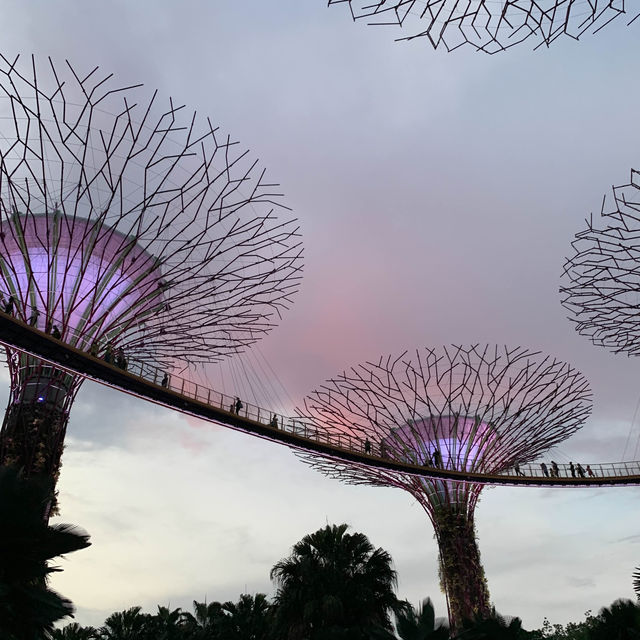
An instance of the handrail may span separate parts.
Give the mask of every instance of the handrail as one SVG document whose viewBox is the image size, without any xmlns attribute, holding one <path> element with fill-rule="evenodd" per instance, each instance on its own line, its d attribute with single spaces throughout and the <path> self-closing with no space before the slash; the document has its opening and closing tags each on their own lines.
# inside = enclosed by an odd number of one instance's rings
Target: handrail
<svg viewBox="0 0 640 640">
<path fill-rule="evenodd" d="M 496 485 L 531 486 L 589 486 L 640 485 L 640 461 L 578 465 L 557 464 L 557 473 L 548 462 L 546 476 L 540 463 L 530 463 L 495 474 L 490 474 L 419 465 L 385 456 L 376 445 L 354 436 L 321 432 L 311 427 L 300 418 L 282 415 L 243 401 L 240 410 L 236 411 L 236 398 L 204 386 L 150 364 L 130 359 L 119 364 L 104 361 L 106 346 L 101 344 L 97 355 L 82 350 L 0 309 L 0 344 L 34 356 L 75 374 L 191 415 L 295 448 L 361 464 L 429 478 Z"/>
</svg>

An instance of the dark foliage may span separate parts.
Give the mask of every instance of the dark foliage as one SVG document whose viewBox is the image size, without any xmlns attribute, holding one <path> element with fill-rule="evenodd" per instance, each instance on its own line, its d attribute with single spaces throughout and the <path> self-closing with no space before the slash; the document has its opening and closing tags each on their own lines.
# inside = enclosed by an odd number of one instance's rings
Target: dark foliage
<svg viewBox="0 0 640 640">
<path fill-rule="evenodd" d="M 74 609 L 72 603 L 49 588 L 46 580 L 51 573 L 60 569 L 50 564 L 51 559 L 89 546 L 88 535 L 76 527 L 65 524 L 49 526 L 44 515 L 52 499 L 53 492 L 51 482 L 39 479 L 24 479 L 16 469 L 0 466 L 0 637 L 4 640 L 40 640 L 51 636 L 54 622 L 72 615 Z"/>
</svg>

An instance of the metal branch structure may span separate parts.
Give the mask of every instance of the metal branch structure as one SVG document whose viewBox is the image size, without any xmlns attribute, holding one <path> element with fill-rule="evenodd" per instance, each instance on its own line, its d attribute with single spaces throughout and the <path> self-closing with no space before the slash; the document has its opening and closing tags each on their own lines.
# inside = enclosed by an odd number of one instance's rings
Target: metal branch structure
<svg viewBox="0 0 640 640">
<path fill-rule="evenodd" d="M 562 303 L 568 311 L 577 331 L 591 340 L 594 345 L 602 346 L 613 352 L 640 355 L 640 172 L 632 169 L 629 184 L 613 187 L 611 200 L 604 197 L 599 222 L 594 226 L 593 215 L 586 222 L 588 228 L 577 233 L 573 242 L 574 254 L 565 261 L 563 278 L 566 283 L 561 286 Z"/>
<path fill-rule="evenodd" d="M 427 348 L 359 365 L 329 381 L 308 396 L 298 414 L 314 428 L 331 435 L 364 440 L 367 451 L 386 459 L 451 470 L 496 474 L 534 459 L 578 430 L 591 412 L 591 390 L 585 378 L 569 365 L 526 349 L 476 345 L 435 349 Z M 475 534 L 474 511 L 483 485 L 415 477 L 401 472 L 345 462 L 311 454 L 301 454 L 304 460 L 325 475 L 352 484 L 398 487 L 408 491 L 426 511 L 433 525 L 439 547 L 441 583 L 446 594 L 451 625 L 458 629 L 462 620 L 489 613 L 489 594 Z"/>
<path fill-rule="evenodd" d="M 37 68 L 34 57 L 28 65 L 0 56 L 0 302 L 4 310 L 73 346 L 125 366 L 129 357 L 171 370 L 227 357 L 251 345 L 274 326 L 300 284 L 302 252 L 297 223 L 281 201 L 281 195 L 249 153 L 206 119 L 201 119 L 170 99 L 165 102 L 137 86 L 119 86 L 96 68 L 86 72 L 48 60 Z M 0 437 L 0 462 L 21 465 L 29 475 L 43 473 L 57 477 L 70 408 L 82 379 L 7 348 L 12 390 Z"/>
<path fill-rule="evenodd" d="M 592 0 L 508 0 L 498 3 L 487 0 L 473 0 L 466 2 L 455 0 L 328 0 L 328 5 L 348 3 L 353 20 L 362 19 L 373 25 L 395 25 L 405 33 L 398 40 L 427 39 L 434 49 L 442 47 L 450 51 L 466 45 L 490 54 L 505 50 L 530 38 L 535 47 L 548 46 L 558 38 L 563 36 L 578 39 L 587 32 L 597 32 L 617 17 L 627 16 L 629 25 L 638 17 L 637 5 L 630 14 L 628 9 L 637 3 L 630 0 Z"/>
</svg>

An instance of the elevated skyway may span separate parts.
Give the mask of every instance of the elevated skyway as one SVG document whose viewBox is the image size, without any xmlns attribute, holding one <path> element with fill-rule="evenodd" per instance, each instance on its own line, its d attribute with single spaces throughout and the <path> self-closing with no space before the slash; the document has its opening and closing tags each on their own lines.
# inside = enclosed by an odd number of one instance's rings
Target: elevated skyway
<svg viewBox="0 0 640 640">
<path fill-rule="evenodd" d="M 497 475 L 463 472 L 429 466 L 422 466 L 385 457 L 377 447 L 358 438 L 323 433 L 311 428 L 300 418 L 281 415 L 244 401 L 239 413 L 234 410 L 235 398 L 173 374 L 166 379 L 164 371 L 145 363 L 129 360 L 126 370 L 86 351 L 81 350 L 31 326 L 10 314 L 0 311 L 0 343 L 35 356 L 56 366 L 107 386 L 189 415 L 242 432 L 285 445 L 294 449 L 322 454 L 337 459 L 428 478 L 496 485 L 566 487 L 579 487 L 640 485 L 640 462 L 599 463 L 574 467 L 573 475 L 569 465 L 558 465 L 558 475 L 552 475 L 550 464 L 547 477 L 539 463 L 525 464 Z"/>
</svg>

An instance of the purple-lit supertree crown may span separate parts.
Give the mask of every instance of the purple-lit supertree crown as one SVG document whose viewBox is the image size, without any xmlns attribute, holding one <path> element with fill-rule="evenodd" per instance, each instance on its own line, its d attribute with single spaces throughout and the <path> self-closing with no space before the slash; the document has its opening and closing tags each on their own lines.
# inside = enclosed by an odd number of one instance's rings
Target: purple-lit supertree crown
<svg viewBox="0 0 640 640">
<path fill-rule="evenodd" d="M 566 364 L 521 348 L 476 346 L 418 350 L 411 358 L 406 352 L 395 359 L 389 357 L 355 367 L 326 383 L 307 397 L 299 414 L 319 431 L 360 440 L 365 451 L 394 460 L 453 470 L 487 473 L 499 473 L 517 464 L 532 460 L 576 431 L 591 412 L 589 385 L 582 375 Z M 426 511 L 432 521 L 439 545 L 441 579 L 448 601 L 451 624 L 456 629 L 463 619 L 489 613 L 489 596 L 475 536 L 474 510 L 483 485 L 429 479 L 303 453 L 304 460 L 326 475 L 353 484 L 400 487 L 410 492 Z"/>
<path fill-rule="evenodd" d="M 538 46 L 548 46 L 559 37 L 566 36 L 577 39 L 587 31 L 596 32 L 617 17 L 626 15 L 630 24 L 638 15 L 626 14 L 624 0 L 598 0 L 577 2 L 569 0 L 507 0 L 497 3 L 486 0 L 472 0 L 463 3 L 453 0 L 328 0 L 328 5 L 348 3 L 354 20 L 363 19 L 372 24 L 402 26 L 401 41 L 425 37 L 434 48 L 443 47 L 450 51 L 466 44 L 486 53 L 495 53 L 530 39 Z"/>
<path fill-rule="evenodd" d="M 201 120 L 170 100 L 162 105 L 154 93 L 149 100 L 138 86 L 119 87 L 96 69 L 80 74 L 68 64 L 56 68 L 50 60 L 36 73 L 35 61 L 22 70 L 17 63 L 0 56 L 0 115 L 3 119 L 0 149 L 0 287 L 3 307 L 28 323 L 94 355 L 118 354 L 171 369 L 175 365 L 214 361 L 242 350 L 271 329 L 299 286 L 302 253 L 297 224 L 279 202 L 280 196 L 248 153 L 206 120 Z M 28 473 L 57 474 L 69 409 L 81 380 L 8 349 L 12 389 L 0 439 L 1 461 L 22 465 Z"/>
<path fill-rule="evenodd" d="M 591 340 L 593 344 L 602 346 L 614 352 L 621 352 L 640 356 L 640 173 L 632 169 L 630 182 L 625 185 L 614 187 L 612 202 L 605 198 L 602 205 L 600 225 L 594 225 L 592 216 L 587 222 L 587 228 L 576 234 L 573 244 L 574 254 L 566 260 L 564 267 L 564 285 L 559 289 L 563 297 L 562 303 L 568 310 L 578 332 Z"/>
</svg>

